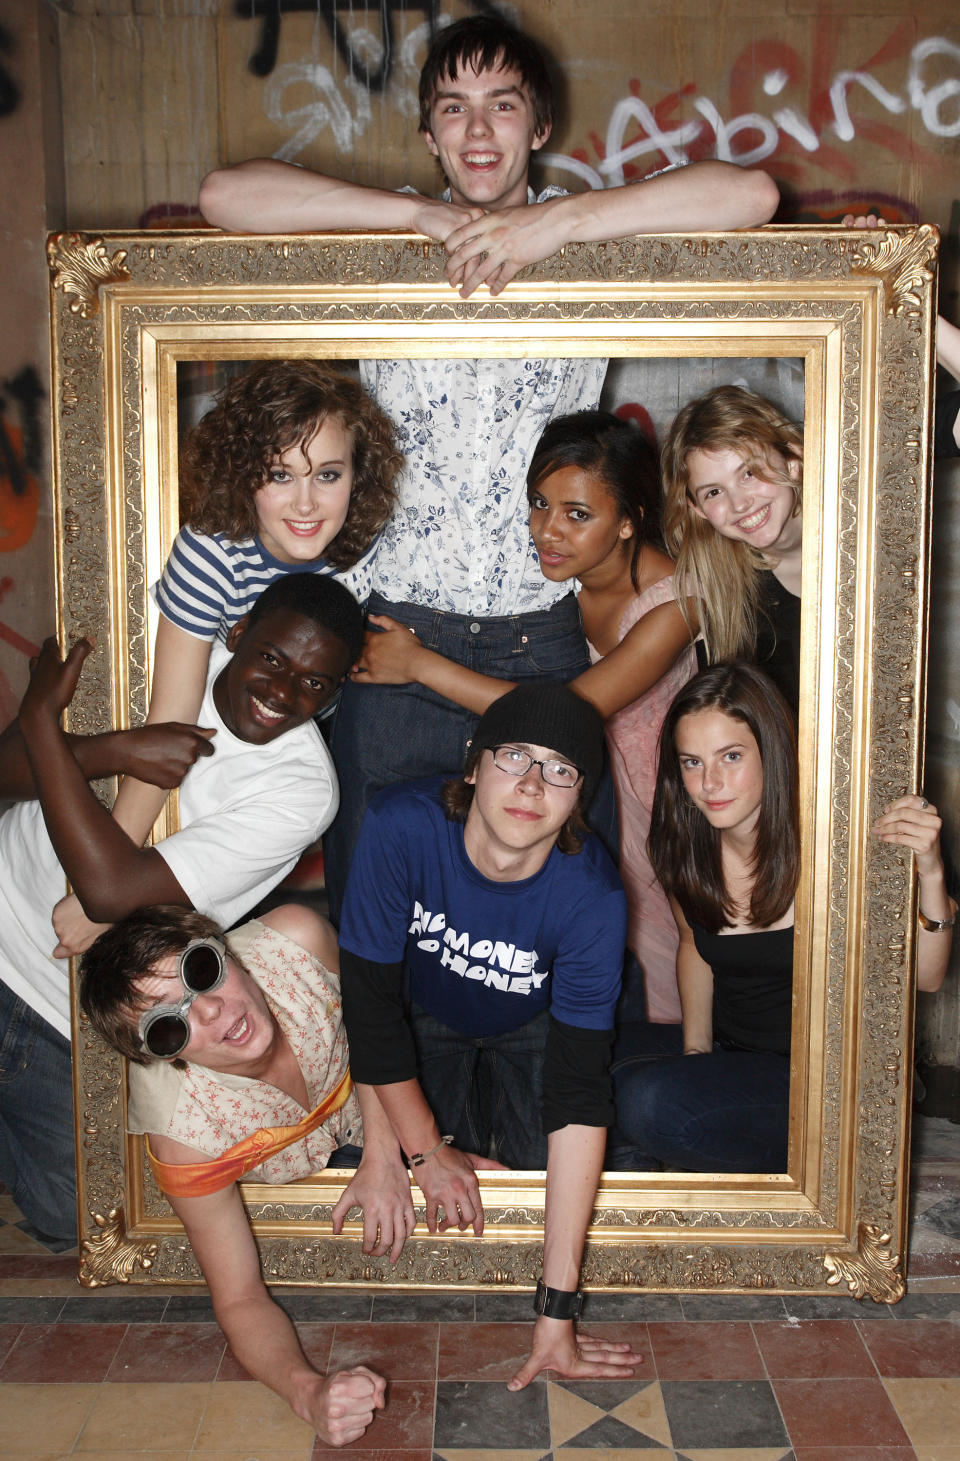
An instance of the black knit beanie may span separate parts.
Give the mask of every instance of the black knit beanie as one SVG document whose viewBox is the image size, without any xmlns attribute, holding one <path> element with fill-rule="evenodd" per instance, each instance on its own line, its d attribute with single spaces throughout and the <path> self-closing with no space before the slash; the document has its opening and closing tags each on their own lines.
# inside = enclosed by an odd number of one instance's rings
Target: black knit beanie
<svg viewBox="0 0 960 1461">
<path fill-rule="evenodd" d="M 473 734 L 470 750 L 477 751 L 505 744 L 525 743 L 545 747 L 577 766 L 583 773 L 582 804 L 586 809 L 595 791 L 602 770 L 604 737 L 603 721 L 592 705 L 564 685 L 539 681 L 519 685 L 492 703 L 481 718 Z"/>
</svg>

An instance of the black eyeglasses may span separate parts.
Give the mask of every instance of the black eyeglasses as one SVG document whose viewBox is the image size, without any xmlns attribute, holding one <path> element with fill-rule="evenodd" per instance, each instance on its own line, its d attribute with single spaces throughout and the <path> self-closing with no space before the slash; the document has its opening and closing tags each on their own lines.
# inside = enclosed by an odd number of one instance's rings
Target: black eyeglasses
<svg viewBox="0 0 960 1461">
<path fill-rule="evenodd" d="M 223 983 L 227 972 L 225 944 L 218 938 L 211 936 L 190 941 L 179 958 L 178 973 L 186 994 L 179 1002 L 159 1004 L 143 1012 L 139 1021 L 138 1032 L 141 1043 L 148 1053 L 159 1059 L 173 1059 L 185 1049 L 191 1037 L 188 1010 L 199 996 L 211 993 Z"/>
<path fill-rule="evenodd" d="M 583 774 L 581 770 L 569 762 L 559 759 L 539 760 L 515 746 L 505 745 L 491 748 L 494 762 L 499 769 L 515 777 L 523 777 L 534 765 L 539 766 L 542 779 L 546 784 L 571 789 L 577 786 Z"/>
</svg>

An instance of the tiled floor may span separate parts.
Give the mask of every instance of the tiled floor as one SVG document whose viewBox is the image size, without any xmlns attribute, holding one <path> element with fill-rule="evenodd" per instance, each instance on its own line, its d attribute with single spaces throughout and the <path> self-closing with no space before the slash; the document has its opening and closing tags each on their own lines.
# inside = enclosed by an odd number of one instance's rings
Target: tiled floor
<svg viewBox="0 0 960 1461">
<path fill-rule="evenodd" d="M 143 1287 L 86 1293 L 74 1283 L 75 1256 L 49 1254 L 26 1229 L 8 1197 L 0 1196 L 0 1461 L 46 1461 L 74 1455 L 90 1460 L 295 1461 L 345 1455 L 376 1461 L 617 1461 L 651 1452 L 715 1461 L 960 1461 L 960 1127 L 942 1121 L 921 1123 L 908 1297 L 894 1307 L 836 1297 L 594 1295 L 588 1302 L 587 1328 L 629 1340 L 644 1359 L 633 1380 L 622 1382 L 540 1382 L 515 1395 L 505 1389 L 529 1342 L 529 1295 L 376 1293 L 342 1290 L 278 1291 L 316 1365 L 340 1367 L 363 1360 L 390 1376 L 388 1405 L 361 1443 L 338 1452 L 323 1448 L 274 1395 L 248 1379 L 226 1347 L 203 1292 Z"/>
</svg>

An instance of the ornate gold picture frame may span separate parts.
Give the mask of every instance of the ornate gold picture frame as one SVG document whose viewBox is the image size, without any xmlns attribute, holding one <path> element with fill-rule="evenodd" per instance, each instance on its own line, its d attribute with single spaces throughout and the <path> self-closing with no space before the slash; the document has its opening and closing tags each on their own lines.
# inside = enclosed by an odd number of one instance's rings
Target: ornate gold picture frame
<svg viewBox="0 0 960 1461">
<path fill-rule="evenodd" d="M 441 251 L 420 237 L 400 234 L 255 237 L 200 232 L 51 236 L 59 621 L 63 642 L 91 633 L 98 639 L 69 716 L 74 731 L 137 723 L 147 708 L 151 653 L 147 587 L 158 575 L 177 525 L 177 372 L 181 362 L 271 357 L 610 356 L 655 361 L 788 361 L 803 375 L 805 484 L 801 737 L 803 866 L 797 908 L 789 1170 L 773 1175 L 606 1174 L 601 1187 L 582 1274 L 586 1288 L 814 1292 L 831 1287 L 892 1302 L 904 1292 L 915 906 L 909 865 L 902 852 L 870 841 L 867 830 L 882 804 L 921 783 L 935 229 L 894 227 L 873 233 L 770 227 L 755 232 L 650 238 L 568 248 L 492 299 L 485 290 L 463 303 L 441 279 Z M 268 1282 L 531 1287 L 539 1267 L 543 1213 L 542 1173 L 484 1173 L 485 1236 L 414 1234 L 397 1266 L 362 1255 L 357 1222 L 334 1238 L 329 1215 L 345 1179 L 333 1171 L 292 1187 L 244 1186 Z M 200 1274 L 181 1229 L 146 1173 L 139 1140 L 126 1137 L 124 1065 L 74 1017 L 82 1282 L 195 1282 Z"/>
</svg>

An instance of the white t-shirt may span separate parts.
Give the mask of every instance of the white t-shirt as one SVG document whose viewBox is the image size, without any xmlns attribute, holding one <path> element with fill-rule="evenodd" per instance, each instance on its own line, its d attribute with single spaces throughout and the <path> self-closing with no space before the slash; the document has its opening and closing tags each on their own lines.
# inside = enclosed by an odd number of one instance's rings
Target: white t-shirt
<svg viewBox="0 0 960 1461">
<path fill-rule="evenodd" d="M 241 740 L 226 728 L 213 703 L 212 684 L 231 656 L 224 646 L 214 642 L 199 725 L 216 727 L 213 756 L 200 758 L 182 782 L 179 794 L 181 830 L 157 846 L 193 907 L 229 928 L 286 876 L 304 848 L 316 840 L 331 822 L 340 801 L 332 760 L 315 725 L 310 721 L 260 747 Z M 49 957 L 56 940 L 51 923 L 53 908 L 66 891 L 66 881 L 47 834 L 38 801 L 17 804 L 0 819 L 0 979 L 65 1037 L 70 1038 L 68 962 Z"/>
</svg>

